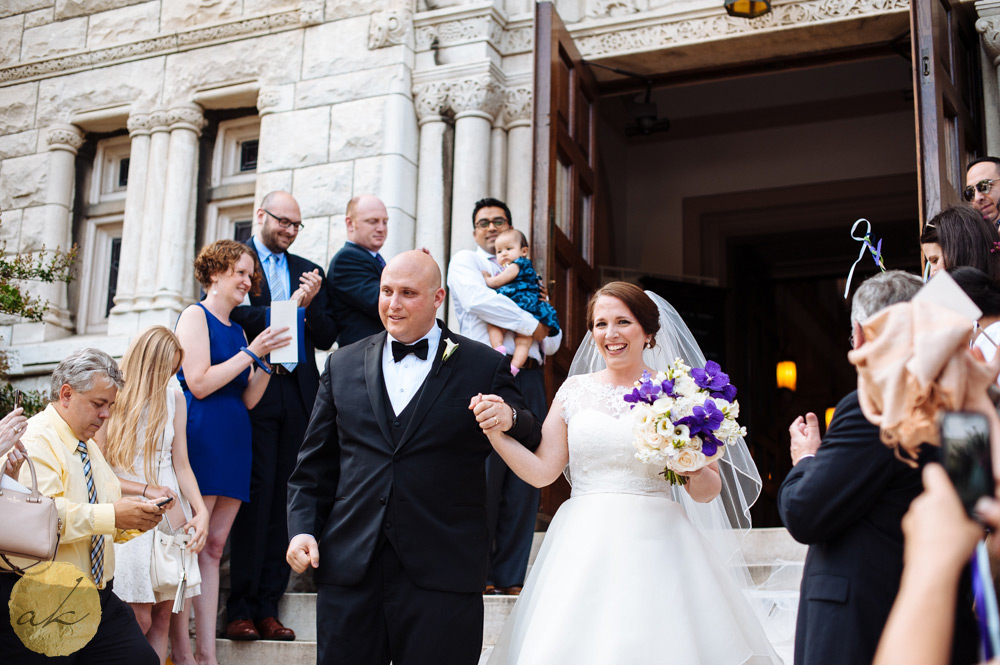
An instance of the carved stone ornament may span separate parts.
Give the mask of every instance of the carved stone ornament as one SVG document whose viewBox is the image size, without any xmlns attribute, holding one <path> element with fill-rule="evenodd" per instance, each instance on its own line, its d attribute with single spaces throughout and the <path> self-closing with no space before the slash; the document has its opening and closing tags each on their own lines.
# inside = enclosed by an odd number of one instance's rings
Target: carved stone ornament
<svg viewBox="0 0 1000 665">
<path fill-rule="evenodd" d="M 423 26 L 416 30 L 415 42 L 417 50 L 428 50 L 435 39 L 440 46 L 449 46 L 488 39 L 491 20 L 488 16 L 476 17 L 444 22 L 428 26 Z"/>
<path fill-rule="evenodd" d="M 456 115 L 473 112 L 480 112 L 488 115 L 492 118 L 496 118 L 503 101 L 501 88 L 488 76 L 478 76 L 451 82 L 449 90 L 450 107 L 455 111 Z"/>
<path fill-rule="evenodd" d="M 126 125 L 130 136 L 134 136 L 138 134 L 149 134 L 152 127 L 152 118 L 151 114 L 142 112 L 133 112 L 128 117 Z"/>
<path fill-rule="evenodd" d="M 159 130 L 164 131 L 168 129 L 169 124 L 167 111 L 164 109 L 157 109 L 149 113 L 149 123 L 152 130 L 155 131 Z"/>
<path fill-rule="evenodd" d="M 419 121 L 431 120 L 440 118 L 447 109 L 449 90 L 449 84 L 443 81 L 439 81 L 415 86 L 413 90 L 416 111 Z"/>
<path fill-rule="evenodd" d="M 219 41 L 251 37 L 318 24 L 323 20 L 324 0 L 302 0 L 300 9 L 226 22 L 101 49 L 92 50 L 8 67 L 0 67 L 0 84 L 24 80 L 42 79 L 72 71 L 136 59 L 149 55 L 164 55 Z"/>
<path fill-rule="evenodd" d="M 300 25 L 307 26 L 316 25 L 322 23 L 324 19 L 324 10 L 325 0 L 300 0 L 300 8 L 298 14 L 298 21 Z"/>
<path fill-rule="evenodd" d="M 611 24 L 601 31 L 573 37 L 581 54 L 585 58 L 603 57 L 613 54 L 670 47 L 771 29 L 796 28 L 852 17 L 863 17 L 898 12 L 909 12 L 909 0 L 810 0 L 806 1 L 775 5 L 769 14 L 750 20 L 728 16 L 720 9 L 720 13 L 708 17 L 666 19 L 663 23 L 632 28 Z"/>
<path fill-rule="evenodd" d="M 64 124 L 50 126 L 46 134 L 46 140 L 50 150 L 66 150 L 75 154 L 79 148 L 84 144 L 84 133 L 74 125 Z"/>
<path fill-rule="evenodd" d="M 274 112 L 282 100 L 281 91 L 277 88 L 272 87 L 268 88 L 263 88 L 259 91 L 257 99 L 257 108 L 260 115 Z"/>
<path fill-rule="evenodd" d="M 370 18 L 368 46 L 369 50 L 374 50 L 390 46 L 407 44 L 413 32 L 413 12 L 409 9 L 389 9 L 391 10 L 377 11 L 372 13 Z"/>
<path fill-rule="evenodd" d="M 508 88 L 505 93 L 503 112 L 503 116 L 506 126 L 526 124 L 530 124 L 532 119 L 532 106 L 533 92 L 532 88 L 524 86 L 513 88 Z"/>
<path fill-rule="evenodd" d="M 200 133 L 201 129 L 205 126 L 206 121 L 200 107 L 193 104 L 186 104 L 170 108 L 167 112 L 167 123 L 172 129 L 178 127 L 192 130 L 196 133 Z"/>
<path fill-rule="evenodd" d="M 587 16 L 596 18 L 625 16 L 647 10 L 646 2 L 642 0 L 592 0 L 588 3 Z"/>
<path fill-rule="evenodd" d="M 981 18 L 976 21 L 975 27 L 977 31 L 981 36 L 981 42 L 988 56 L 995 67 L 1000 66 L 1000 16 L 993 16 L 986 18 Z"/>
</svg>

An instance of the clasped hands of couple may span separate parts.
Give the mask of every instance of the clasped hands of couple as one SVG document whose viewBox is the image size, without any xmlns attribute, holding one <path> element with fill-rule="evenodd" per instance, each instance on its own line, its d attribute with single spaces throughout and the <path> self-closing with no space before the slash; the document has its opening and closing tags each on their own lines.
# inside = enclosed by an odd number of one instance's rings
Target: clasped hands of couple
<svg viewBox="0 0 1000 665">
<path fill-rule="evenodd" d="M 468 408 L 475 414 L 478 423 L 487 436 L 495 436 L 503 434 L 513 427 L 514 421 L 514 411 L 499 395 L 485 395 L 481 393 L 472 397 Z M 291 539 L 286 555 L 286 559 L 291 568 L 298 573 L 303 573 L 308 567 L 317 568 L 319 564 L 319 549 L 318 544 L 314 536 L 310 534 L 298 534 Z"/>
</svg>

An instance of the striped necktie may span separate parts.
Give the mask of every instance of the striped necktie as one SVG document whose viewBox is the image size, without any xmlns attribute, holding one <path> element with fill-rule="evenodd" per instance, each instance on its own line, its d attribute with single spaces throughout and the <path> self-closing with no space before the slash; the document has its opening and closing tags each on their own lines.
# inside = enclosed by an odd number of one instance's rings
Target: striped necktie
<svg viewBox="0 0 1000 665">
<path fill-rule="evenodd" d="M 92 576 L 96 585 L 100 586 L 103 576 L 104 535 L 96 536 L 92 537 L 90 555 Z M 97 496 L 88 449 L 85 442 L 79 441 L 77 449 L 81 456 L 87 483 L 88 496 L 90 504 L 98 504 Z"/>
<path fill-rule="evenodd" d="M 272 253 L 268 258 L 268 283 L 272 301 L 280 301 L 287 300 L 289 296 L 284 285 L 284 281 L 281 277 L 281 269 L 279 265 L 279 258 L 277 254 Z M 283 367 L 290 372 L 294 370 L 298 363 L 281 363 Z"/>
</svg>

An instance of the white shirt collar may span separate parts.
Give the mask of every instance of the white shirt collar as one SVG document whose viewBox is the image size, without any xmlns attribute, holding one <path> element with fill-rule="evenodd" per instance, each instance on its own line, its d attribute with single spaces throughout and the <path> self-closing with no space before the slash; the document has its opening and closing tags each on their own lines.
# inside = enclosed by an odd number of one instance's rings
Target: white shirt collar
<svg viewBox="0 0 1000 665">
<path fill-rule="evenodd" d="M 422 339 L 428 339 L 428 360 L 433 360 L 440 343 L 442 332 L 441 328 L 436 321 L 427 334 L 412 343 L 415 344 Z M 387 332 L 386 349 L 390 348 L 393 341 L 398 341 L 392 335 Z"/>
<path fill-rule="evenodd" d="M 373 251 L 367 248 L 362 246 L 359 244 L 349 240 L 345 242 L 347 242 L 360 248 L 369 253 L 372 257 L 376 257 L 379 253 L 377 251 Z"/>
</svg>

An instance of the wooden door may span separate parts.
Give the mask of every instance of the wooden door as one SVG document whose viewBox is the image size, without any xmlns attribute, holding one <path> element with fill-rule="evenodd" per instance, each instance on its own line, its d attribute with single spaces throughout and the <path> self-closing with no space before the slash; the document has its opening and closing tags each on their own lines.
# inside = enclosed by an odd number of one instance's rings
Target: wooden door
<svg viewBox="0 0 1000 665">
<path fill-rule="evenodd" d="M 549 297 L 559 314 L 563 332 L 563 346 L 546 364 L 546 381 L 550 399 L 566 377 L 575 351 L 586 330 L 585 309 L 588 299 L 600 284 L 595 258 L 596 130 L 597 85 L 551 2 L 536 4 L 534 51 L 534 154 L 532 240 L 533 261 L 549 286 Z M 543 490 L 540 512 L 551 515 L 568 494 L 568 487 L 561 478 L 558 483 Z"/>
<path fill-rule="evenodd" d="M 982 143 L 982 91 L 979 63 L 979 42 L 974 26 L 973 8 L 956 0 L 913 0 L 910 11 L 914 78 L 915 108 L 917 131 L 918 182 L 920 191 L 920 227 L 944 208 L 961 201 L 960 191 L 964 188 L 966 167 L 970 159 L 980 154 Z"/>
</svg>

